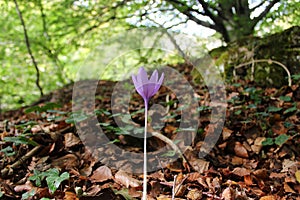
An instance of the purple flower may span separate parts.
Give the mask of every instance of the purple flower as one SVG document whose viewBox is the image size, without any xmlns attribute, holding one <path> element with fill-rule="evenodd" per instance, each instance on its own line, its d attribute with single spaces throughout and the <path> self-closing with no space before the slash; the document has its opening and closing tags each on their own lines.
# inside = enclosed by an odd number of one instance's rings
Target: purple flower
<svg viewBox="0 0 300 200">
<path fill-rule="evenodd" d="M 158 74 L 157 70 L 154 71 L 149 80 L 147 73 L 143 67 L 141 67 L 137 75 L 132 75 L 132 79 L 135 87 L 138 93 L 141 95 L 145 102 L 146 107 L 151 97 L 155 95 L 159 89 L 163 81 L 164 77 L 164 73 L 163 72 L 159 80 L 158 79 Z"/>
</svg>

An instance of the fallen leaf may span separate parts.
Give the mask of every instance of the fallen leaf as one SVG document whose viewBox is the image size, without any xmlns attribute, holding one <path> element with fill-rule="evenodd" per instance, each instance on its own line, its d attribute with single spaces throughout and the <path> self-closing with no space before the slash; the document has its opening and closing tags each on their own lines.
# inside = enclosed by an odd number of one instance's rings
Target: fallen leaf
<svg viewBox="0 0 300 200">
<path fill-rule="evenodd" d="M 267 195 L 269 196 L 264 196 L 259 199 L 261 200 L 277 200 L 277 198 L 276 197 L 272 195 Z"/>
<path fill-rule="evenodd" d="M 233 131 L 225 127 L 224 127 L 222 132 L 223 140 L 227 140 L 231 135 L 233 132 Z"/>
<path fill-rule="evenodd" d="M 300 171 L 299 170 L 295 172 L 295 176 L 298 183 L 300 183 Z"/>
<path fill-rule="evenodd" d="M 282 164 L 282 168 L 281 172 L 286 172 L 292 170 L 292 171 L 296 171 L 297 169 L 297 165 L 298 163 L 294 161 L 287 159 L 285 159 Z"/>
<path fill-rule="evenodd" d="M 264 137 L 259 137 L 257 138 L 256 138 L 253 145 L 251 145 L 251 147 L 252 151 L 256 153 L 257 154 L 259 154 L 262 148 L 263 147 L 262 142 L 266 140 L 266 138 Z"/>
<path fill-rule="evenodd" d="M 234 151 L 237 156 L 244 158 L 248 158 L 248 153 L 246 149 L 240 142 L 236 142 L 234 147 Z"/>
<path fill-rule="evenodd" d="M 234 174 L 241 177 L 250 175 L 251 170 L 250 172 L 250 170 L 245 168 L 238 167 L 236 168 L 231 172 Z"/>
<path fill-rule="evenodd" d="M 73 154 L 68 154 L 62 157 L 60 157 L 52 161 L 51 164 L 52 165 L 59 168 L 64 169 L 68 169 L 77 168 L 79 164 L 79 162 L 78 157 Z"/>
<path fill-rule="evenodd" d="M 81 140 L 72 133 L 67 133 L 64 135 L 65 147 L 69 148 L 77 145 L 82 142 L 81 141 Z"/>
<path fill-rule="evenodd" d="M 130 186 L 133 187 L 137 187 L 141 185 L 141 182 L 138 180 L 131 177 L 130 175 L 125 172 L 121 170 L 119 170 L 115 175 L 115 181 L 123 185 L 127 188 Z"/>
<path fill-rule="evenodd" d="M 285 127 L 282 121 L 278 122 L 276 122 L 272 127 L 272 131 L 277 134 L 280 135 L 282 134 L 286 134 L 288 129 L 286 128 Z"/>
<path fill-rule="evenodd" d="M 99 182 L 103 182 L 113 178 L 111 170 L 106 166 L 102 166 L 100 167 L 95 170 L 90 178 L 92 183 Z"/>
<path fill-rule="evenodd" d="M 210 162 L 209 164 L 209 162 L 202 159 L 198 159 L 197 158 L 193 159 L 190 162 L 190 163 L 194 169 L 196 171 L 200 173 L 200 174 L 208 170 Z"/>
<path fill-rule="evenodd" d="M 232 196 L 233 198 L 232 189 L 228 187 L 222 192 L 221 198 L 222 196 L 222 199 L 227 200 L 232 200 L 233 199 Z"/>
<path fill-rule="evenodd" d="M 64 200 L 77 200 L 80 198 L 77 198 L 76 194 L 72 192 L 68 191 L 65 192 Z"/>
<path fill-rule="evenodd" d="M 186 197 L 191 200 L 197 200 L 202 199 L 202 191 L 200 191 L 196 189 L 193 189 L 189 191 Z"/>
<path fill-rule="evenodd" d="M 284 183 L 284 188 L 285 192 L 290 193 L 297 193 L 287 184 L 289 183 Z"/>
<path fill-rule="evenodd" d="M 245 184 L 249 186 L 253 185 L 253 183 L 251 175 L 246 175 L 245 177 L 244 175 L 244 180 Z"/>
</svg>

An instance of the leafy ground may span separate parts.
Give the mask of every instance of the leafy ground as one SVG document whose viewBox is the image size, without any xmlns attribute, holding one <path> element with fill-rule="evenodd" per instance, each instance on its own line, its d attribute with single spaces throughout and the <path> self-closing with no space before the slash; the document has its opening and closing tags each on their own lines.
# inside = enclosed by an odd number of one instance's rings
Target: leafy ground
<svg viewBox="0 0 300 200">
<path fill-rule="evenodd" d="M 175 199 L 226 199 L 260 199 L 264 200 L 287 199 L 300 199 L 300 123 L 299 119 L 300 97 L 300 85 L 295 85 L 278 89 L 274 88 L 262 88 L 251 82 L 240 81 L 226 87 L 228 105 L 226 115 L 226 119 L 221 136 L 216 145 L 204 160 L 198 158 L 199 149 L 203 144 L 202 140 L 214 128 L 209 126 L 211 110 L 209 103 L 209 95 L 205 87 L 194 86 L 199 98 L 199 128 L 192 145 L 188 147 L 183 156 L 172 163 L 167 162 L 169 156 L 175 155 L 174 149 L 170 148 L 164 156 L 150 162 L 159 164 L 159 170 L 152 172 L 148 174 L 148 199 L 157 199 L 161 200 L 170 199 L 175 192 Z M 0 163 L 1 174 L 0 183 L 0 196 L 5 199 L 140 199 L 142 188 L 142 175 L 131 173 L 133 167 L 131 161 L 127 159 L 122 159 L 122 155 L 116 156 L 117 152 L 106 151 L 105 146 L 99 146 L 97 156 L 84 146 L 74 125 L 75 121 L 80 123 L 89 130 L 89 114 L 77 113 L 72 112 L 72 85 L 69 85 L 43 98 L 33 106 L 3 113 L 0 117 L 0 154 L 1 158 Z M 112 118 L 111 107 L 111 95 L 115 82 L 100 81 L 96 93 L 96 108 L 91 110 L 97 114 L 99 123 L 112 143 L 128 151 L 142 152 L 142 139 L 131 137 L 118 127 Z M 178 106 L 176 95 L 163 86 L 151 102 L 156 102 L 168 107 L 168 116 L 164 118 L 166 124 L 161 133 L 171 139 L 176 135 L 181 112 Z M 137 93 L 131 96 L 129 111 L 134 122 L 143 126 L 144 119 L 143 112 L 143 102 Z M 148 151 L 154 151 L 166 145 L 167 141 L 152 137 L 148 141 Z M 182 65 L 177 67 L 191 82 L 190 71 L 190 66 Z M 116 166 L 126 166 L 128 170 L 120 170 L 103 165 L 113 159 Z M 83 80 L 82 87 L 88 87 L 91 82 Z M 143 160 L 134 160 L 136 164 L 141 164 Z M 98 141 L 90 141 L 96 143 L 101 140 L 101 136 Z M 128 132 L 134 131 L 129 128 Z"/>
</svg>

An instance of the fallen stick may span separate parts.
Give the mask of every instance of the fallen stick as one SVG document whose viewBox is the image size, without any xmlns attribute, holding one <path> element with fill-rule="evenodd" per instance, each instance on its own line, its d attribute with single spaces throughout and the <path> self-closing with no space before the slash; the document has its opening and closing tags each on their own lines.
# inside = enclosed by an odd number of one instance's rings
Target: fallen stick
<svg viewBox="0 0 300 200">
<path fill-rule="evenodd" d="M 41 145 L 35 147 L 27 153 L 22 157 L 16 161 L 16 162 L 11 165 L 7 165 L 4 169 L 1 170 L 1 176 L 6 176 L 10 170 L 18 167 L 19 166 L 25 161 L 29 158 L 35 155 L 42 147 Z"/>
</svg>

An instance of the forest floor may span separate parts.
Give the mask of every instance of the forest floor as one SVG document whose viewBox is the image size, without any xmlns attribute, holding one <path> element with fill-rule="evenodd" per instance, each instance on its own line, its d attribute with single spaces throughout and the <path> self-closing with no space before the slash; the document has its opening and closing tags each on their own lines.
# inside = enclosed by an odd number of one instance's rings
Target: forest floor
<svg viewBox="0 0 300 200">
<path fill-rule="evenodd" d="M 226 200 L 237 199 L 257 199 L 266 200 L 289 199 L 300 199 L 300 88 L 297 84 L 290 87 L 274 88 L 262 88 L 253 82 L 239 81 L 226 86 L 227 106 L 225 122 L 219 139 L 212 149 L 203 159 L 198 158 L 200 149 L 205 146 L 203 140 L 215 127 L 210 123 L 212 110 L 209 103 L 210 95 L 206 87 L 194 86 L 199 105 L 198 130 L 191 144 L 186 145 L 186 151 L 181 155 L 170 147 L 170 138 L 177 146 L 183 143 L 174 140 L 179 128 L 182 110 L 175 95 L 165 87 L 161 88 L 149 104 L 157 103 L 168 107 L 168 115 L 163 117 L 165 125 L 160 131 L 164 138 L 152 137 L 148 139 L 148 152 L 154 152 L 168 145 L 165 154 L 149 158 L 148 162 L 155 170 L 148 173 L 148 199 L 168 200 L 175 194 L 175 199 L 222 199 Z M 33 106 L 3 113 L 0 116 L 0 199 L 80 199 L 84 200 L 101 199 L 141 199 L 143 174 L 136 173 L 135 168 L 142 166 L 143 139 L 130 136 L 133 131 L 139 132 L 144 125 L 143 102 L 137 92 L 130 97 L 129 112 L 132 119 L 140 128 L 127 127 L 126 131 L 119 128 L 114 119 L 119 113 L 112 113 L 111 104 L 111 94 L 116 83 L 108 81 L 100 81 L 95 94 L 95 108 L 87 103 L 81 102 L 82 106 L 93 112 L 80 113 L 72 111 L 72 84 L 54 92 L 42 99 Z M 104 134 L 91 137 L 86 133 L 92 129 L 91 113 L 96 115 Z M 178 69 L 186 75 L 187 80 L 191 81 L 189 66 L 181 65 Z M 126 152 L 133 152 L 140 157 L 129 159 Z M 81 87 L 87 87 L 93 82 L 83 81 Z M 83 127 L 83 133 L 78 130 L 76 124 Z M 122 150 L 115 150 L 110 146 L 117 146 Z M 111 141 L 106 143 L 104 136 Z M 171 158 L 176 158 L 170 162 Z"/>
</svg>

